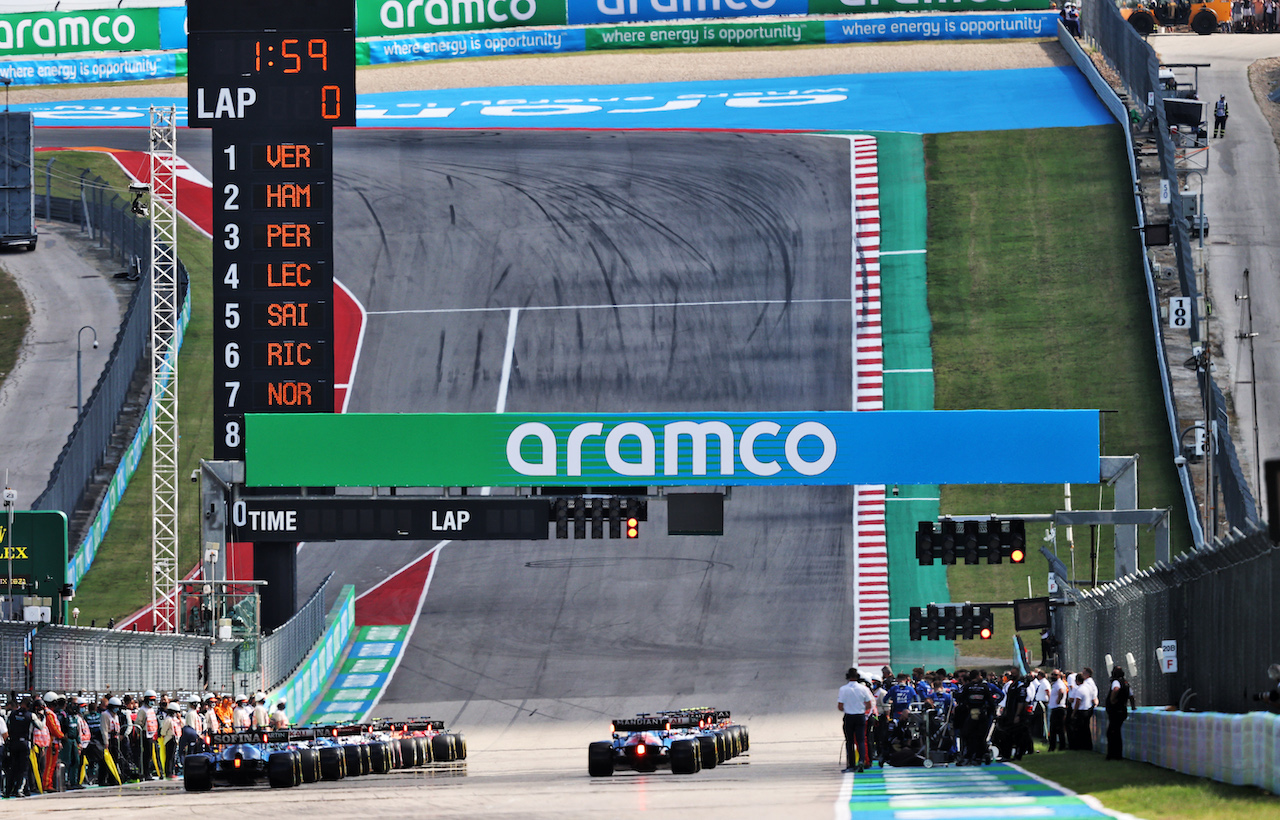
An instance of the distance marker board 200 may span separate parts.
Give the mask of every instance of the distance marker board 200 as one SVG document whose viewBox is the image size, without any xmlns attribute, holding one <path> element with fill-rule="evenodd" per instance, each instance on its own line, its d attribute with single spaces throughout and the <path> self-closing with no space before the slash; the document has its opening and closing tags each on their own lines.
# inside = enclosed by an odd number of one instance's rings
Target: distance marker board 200
<svg viewBox="0 0 1280 820">
<path fill-rule="evenodd" d="M 244 458 L 244 413 L 332 412 L 334 408 L 333 279 L 333 126 L 355 126 L 355 70 L 354 3 L 305 3 L 290 0 L 256 3 L 243 0 L 195 0 L 189 4 L 189 126 L 213 129 L 214 234 L 213 243 L 215 459 L 239 460 Z"/>
</svg>

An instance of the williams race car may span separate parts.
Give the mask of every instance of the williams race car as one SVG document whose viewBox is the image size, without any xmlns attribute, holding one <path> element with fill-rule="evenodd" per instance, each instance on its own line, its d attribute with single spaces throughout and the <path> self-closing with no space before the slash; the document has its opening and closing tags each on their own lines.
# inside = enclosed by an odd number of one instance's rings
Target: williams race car
<svg viewBox="0 0 1280 820">
<path fill-rule="evenodd" d="M 641 714 L 634 718 L 614 720 L 611 725 L 611 740 L 590 743 L 588 751 L 588 771 L 591 777 L 611 777 L 615 771 L 653 772 L 667 767 L 675 774 L 693 774 L 704 768 L 712 768 L 747 751 L 749 738 L 746 727 L 732 723 L 730 713 L 707 708 L 697 708 L 651 714 Z"/>
<path fill-rule="evenodd" d="M 350 776 L 387 773 L 393 770 L 465 760 L 467 755 L 466 741 L 462 734 L 445 732 L 443 722 L 418 719 L 404 723 L 377 722 L 369 724 L 305 727 L 284 730 L 225 733 L 208 736 L 204 740 L 214 751 L 186 755 L 183 787 L 188 791 L 208 791 L 216 784 L 244 786 L 256 785 L 264 780 L 273 787 L 290 787 L 322 780 L 337 780 Z"/>
</svg>

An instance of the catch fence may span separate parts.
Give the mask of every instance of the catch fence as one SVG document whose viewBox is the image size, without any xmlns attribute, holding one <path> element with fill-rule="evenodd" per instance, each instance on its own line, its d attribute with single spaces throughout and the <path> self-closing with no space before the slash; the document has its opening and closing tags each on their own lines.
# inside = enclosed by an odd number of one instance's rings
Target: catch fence
<svg viewBox="0 0 1280 820">
<path fill-rule="evenodd" d="M 1089 591 L 1065 587 L 1065 597 L 1073 605 L 1056 607 L 1054 630 L 1063 643 L 1062 667 L 1074 671 L 1091 666 L 1100 681 L 1107 680 L 1106 655 L 1127 671 L 1140 706 L 1180 704 L 1199 711 L 1243 712 L 1259 708 L 1252 695 L 1275 687 L 1267 675 L 1268 666 L 1280 660 L 1280 548 L 1271 542 L 1265 529 L 1245 533 L 1237 530 L 1199 550 L 1178 555 L 1169 565 L 1154 567 Z M 1176 671 L 1164 672 L 1159 649 L 1170 640 L 1176 649 Z"/>
<path fill-rule="evenodd" d="M 1134 111 L 1139 114 L 1157 150 L 1161 179 L 1167 180 L 1172 191 L 1181 192 L 1185 186 L 1179 176 L 1177 150 L 1197 149 L 1207 145 L 1198 134 L 1171 132 L 1164 97 L 1176 92 L 1163 86 L 1159 77 L 1160 60 L 1150 45 L 1122 16 L 1113 0 L 1082 0 L 1082 26 L 1084 38 L 1094 44 L 1120 78 Z M 1216 446 L 1211 449 L 1216 486 L 1207 487 L 1205 492 L 1220 497 L 1227 530 L 1249 531 L 1261 525 L 1257 505 L 1243 472 L 1230 432 L 1228 409 L 1222 392 L 1213 380 L 1207 356 L 1200 360 L 1198 376 L 1201 403 L 1210 430 L 1216 430 Z M 1166 209 L 1181 295 L 1191 297 L 1192 314 L 1189 334 L 1193 346 L 1208 347 L 1204 333 L 1196 266 L 1192 249 L 1193 227 L 1181 196 L 1174 193 Z M 1216 535 L 1213 531 L 1201 533 L 1195 527 L 1196 547 L 1202 547 Z M 1198 514 L 1191 504 L 1187 514 L 1194 520 Z M 1151 227 L 1152 215 L 1144 214 L 1146 226 Z M 1174 434 L 1187 425 L 1179 420 Z"/>
<path fill-rule="evenodd" d="M 149 357 L 150 331 L 150 222 L 134 215 L 130 203 L 114 193 L 103 178 L 79 174 L 80 195 L 73 198 L 38 194 L 36 212 L 48 218 L 79 224 L 84 232 L 139 281 L 131 296 L 107 364 L 83 408 L 53 468 L 48 485 L 30 506 L 34 510 L 62 510 L 71 519 L 75 510 L 95 501 L 85 496 L 112 453 L 124 450 L 130 436 L 117 434 L 117 424 L 130 399 L 131 386 Z M 76 175 L 54 164 L 46 168 L 47 179 Z M 179 261 L 180 304 L 185 300 L 188 280 L 186 271 Z M 73 537 L 72 552 L 79 546 L 79 539 Z M 135 396 L 135 402 L 146 404 Z"/>
</svg>

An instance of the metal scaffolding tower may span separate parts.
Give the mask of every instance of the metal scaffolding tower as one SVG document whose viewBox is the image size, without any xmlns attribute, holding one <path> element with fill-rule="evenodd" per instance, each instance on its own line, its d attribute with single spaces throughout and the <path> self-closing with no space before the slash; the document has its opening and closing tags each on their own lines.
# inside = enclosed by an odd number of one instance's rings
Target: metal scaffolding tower
<svg viewBox="0 0 1280 820">
<path fill-rule="evenodd" d="M 178 502 L 177 333 L 179 322 L 176 235 L 176 111 L 174 107 L 160 108 L 152 106 L 150 110 L 151 257 L 152 295 L 151 311 L 152 389 L 152 601 L 154 631 L 177 632 L 178 540 Z"/>
</svg>

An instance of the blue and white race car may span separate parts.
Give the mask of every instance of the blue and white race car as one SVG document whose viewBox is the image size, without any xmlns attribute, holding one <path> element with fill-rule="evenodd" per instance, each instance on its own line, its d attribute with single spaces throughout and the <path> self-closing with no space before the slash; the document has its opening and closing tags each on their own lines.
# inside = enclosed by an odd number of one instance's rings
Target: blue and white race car
<svg viewBox="0 0 1280 820">
<path fill-rule="evenodd" d="M 612 776 L 615 771 L 653 772 L 659 769 L 669 769 L 675 774 L 693 774 L 705 768 L 712 768 L 747 751 L 749 739 L 746 727 L 731 723 L 730 712 L 706 708 L 696 708 L 650 714 L 641 714 L 633 718 L 614 720 L 611 725 L 611 740 L 590 743 L 588 751 L 588 772 L 593 777 Z"/>
</svg>

